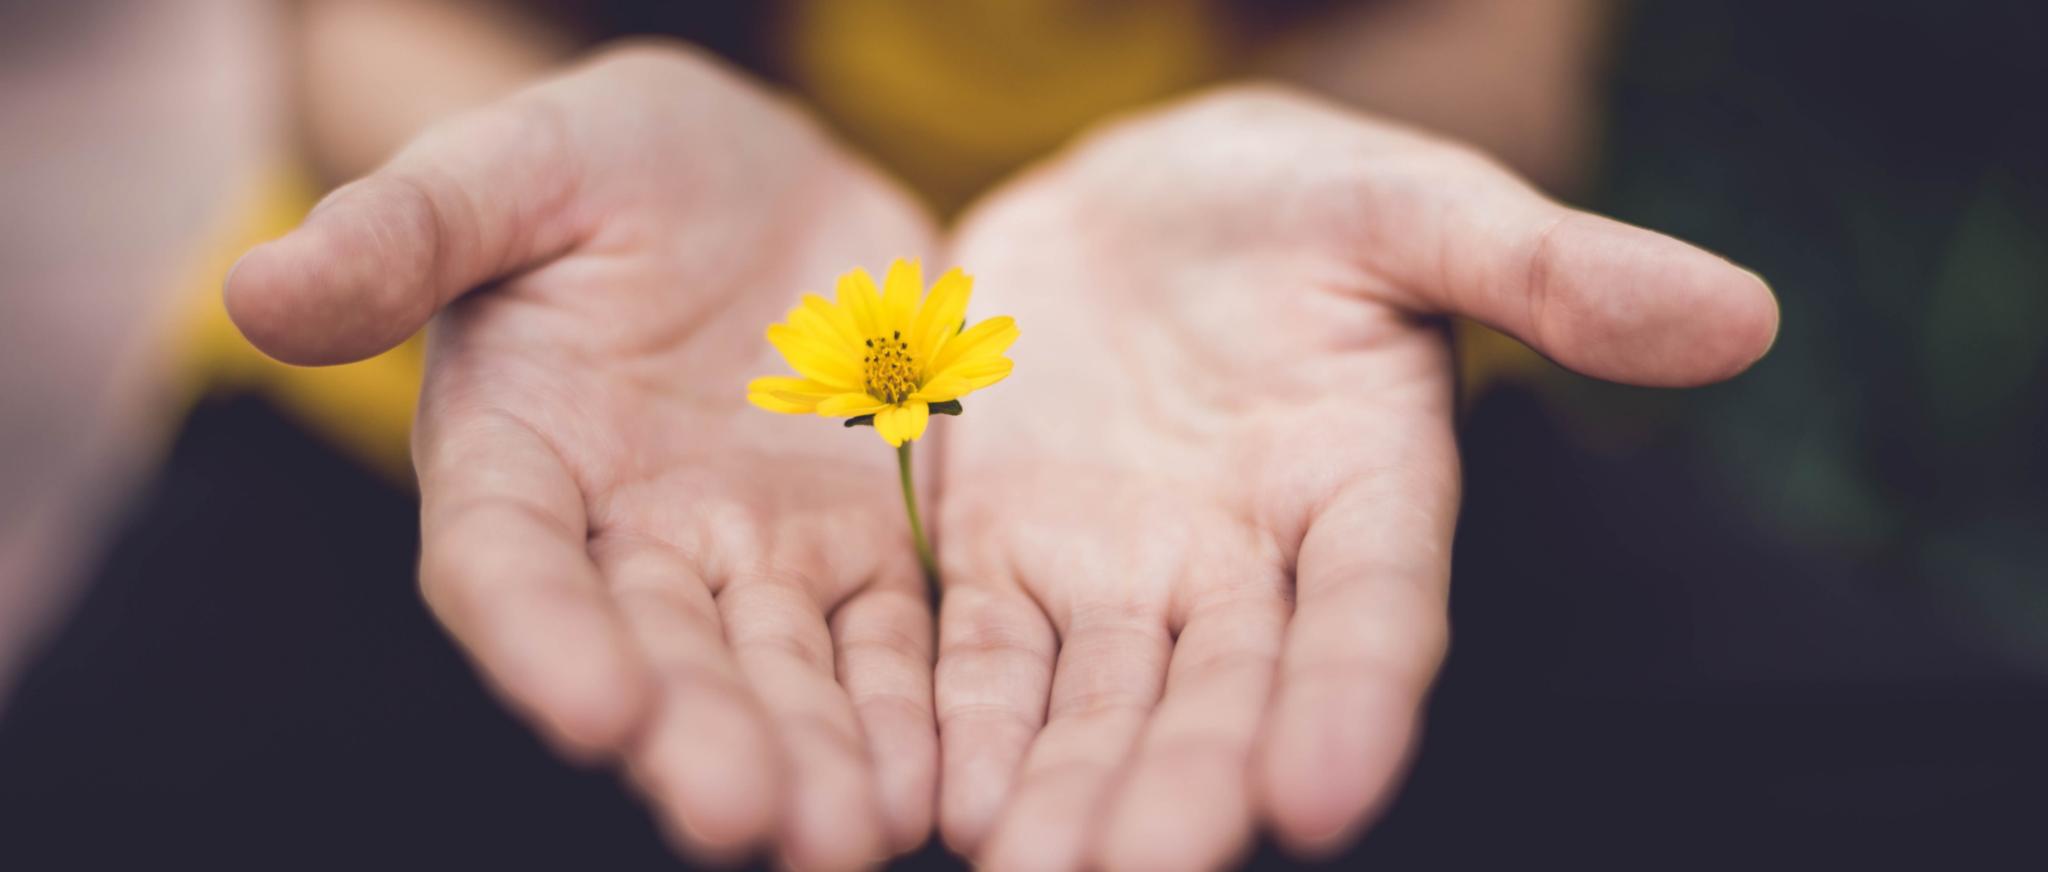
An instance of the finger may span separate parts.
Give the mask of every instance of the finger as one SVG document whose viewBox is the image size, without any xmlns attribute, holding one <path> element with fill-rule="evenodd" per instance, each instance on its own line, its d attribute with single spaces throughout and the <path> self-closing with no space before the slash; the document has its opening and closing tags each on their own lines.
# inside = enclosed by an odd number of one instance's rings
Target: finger
<svg viewBox="0 0 2048 872">
<path fill-rule="evenodd" d="M 1029 746 L 1044 723 L 1057 646 L 1053 628 L 1035 602 L 1020 591 L 963 585 L 948 588 L 941 601 L 939 654 L 933 683 L 941 749 L 939 829 L 945 842 L 955 852 L 970 856 L 977 851 L 1002 810 Z"/>
<path fill-rule="evenodd" d="M 707 861 L 734 862 L 773 834 L 786 768 L 765 714 L 745 684 L 726 644 L 717 606 L 702 578 L 690 564 L 660 546 L 640 544 L 597 548 L 600 565 L 639 646 L 655 669 L 660 697 L 630 756 L 630 773 L 655 804 L 666 829 L 684 850 Z"/>
<path fill-rule="evenodd" d="M 836 610 L 832 619 L 839 679 L 853 705 L 866 736 L 869 756 L 873 764 L 891 851 L 901 854 L 921 846 L 930 835 L 936 798 L 938 746 L 932 705 L 933 633 L 932 611 L 914 577 L 906 577 L 906 584 L 859 592 Z"/>
<path fill-rule="evenodd" d="M 1100 866 L 1112 870 L 1199 870 L 1224 868 L 1250 844 L 1253 815 L 1250 778 L 1251 754 L 1271 692 L 1289 607 L 1279 586 L 1218 598 L 1197 606 L 1175 640 L 1165 692 L 1140 741 L 1129 775 L 1117 790 L 1099 846 Z"/>
<path fill-rule="evenodd" d="M 334 191 L 292 233 L 249 251 L 230 272 L 224 290 L 228 313 L 250 341 L 267 354 L 293 364 L 322 365 L 357 360 L 388 350 L 418 330 L 439 308 L 469 289 L 564 251 L 583 231 L 583 219 L 568 203 L 579 182 L 564 119 L 545 96 L 529 93 L 432 127 L 376 172 Z"/>
<path fill-rule="evenodd" d="M 1352 480 L 1331 498 L 1312 521 L 1297 557 L 1297 600 L 1282 653 L 1279 683 L 1260 750 L 1258 778 L 1262 807 L 1284 843 L 1304 853 L 1325 853 L 1348 843 L 1382 804 L 1406 762 L 1420 708 L 1447 645 L 1446 593 L 1457 496 L 1456 459 L 1448 432 L 1393 460 L 1400 464 Z"/>
<path fill-rule="evenodd" d="M 1664 235 L 1558 205 L 1492 162 L 1448 150 L 1426 178 L 1399 187 L 1377 201 L 1388 218 L 1371 223 L 1365 250 L 1378 273 L 1391 277 L 1413 308 L 1466 315 L 1515 336 L 1560 364 L 1590 376 L 1647 386 L 1687 386 L 1722 380 L 1741 372 L 1767 352 L 1777 332 L 1776 300 L 1761 278 L 1715 255 Z"/>
<path fill-rule="evenodd" d="M 1077 612 L 1064 630 L 1044 728 L 1031 746 L 1011 798 L 981 855 L 983 866 L 997 871 L 1063 872 L 1080 869 L 1105 802 L 1162 690 L 1171 644 L 1164 615 L 1143 615 L 1115 609 L 1090 609 Z"/>
<path fill-rule="evenodd" d="M 858 717 L 846 693 L 835 679 L 834 652 L 824 615 L 799 578 L 757 575 L 732 579 L 719 594 L 718 602 L 730 645 L 742 671 L 766 709 L 789 765 L 780 849 L 787 864 L 802 870 L 850 870 L 876 865 L 887 856 L 874 773 Z"/>
<path fill-rule="evenodd" d="M 586 524 L 581 493 L 565 468 L 538 435 L 514 420 L 484 414 L 446 425 L 424 414 L 417 455 L 422 495 L 421 587 L 429 606 L 500 691 L 537 722 L 564 751 L 584 757 L 616 750 L 636 728 L 650 699 L 651 677 L 601 584 L 585 548 Z"/>
</svg>

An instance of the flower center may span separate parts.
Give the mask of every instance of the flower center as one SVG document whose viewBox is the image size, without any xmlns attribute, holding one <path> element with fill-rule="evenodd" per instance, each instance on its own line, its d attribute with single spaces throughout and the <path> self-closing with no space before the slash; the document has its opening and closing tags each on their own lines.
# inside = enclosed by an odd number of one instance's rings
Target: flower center
<svg viewBox="0 0 2048 872">
<path fill-rule="evenodd" d="M 870 338 L 865 341 L 866 353 L 864 360 L 864 386 L 869 395 L 879 400 L 893 404 L 901 402 L 917 389 L 917 367 L 906 342 L 902 340 L 900 331 L 893 331 L 889 338 Z"/>
</svg>

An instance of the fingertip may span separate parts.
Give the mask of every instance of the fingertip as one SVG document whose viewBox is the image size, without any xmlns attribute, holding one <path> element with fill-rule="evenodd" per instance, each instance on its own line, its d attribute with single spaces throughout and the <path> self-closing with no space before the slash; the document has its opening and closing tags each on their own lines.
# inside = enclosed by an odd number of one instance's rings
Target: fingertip
<svg viewBox="0 0 2048 872">
<path fill-rule="evenodd" d="M 933 832 L 937 789 L 936 742 L 927 729 L 922 740 L 905 733 L 900 740 L 878 742 L 876 772 L 885 821 L 887 839 L 891 852 L 899 855 L 914 851 L 928 842 Z"/>
<path fill-rule="evenodd" d="M 893 856 L 908 853 L 924 845 L 932 835 L 938 786 L 937 767 L 937 739 L 928 702 L 922 707 L 873 699 L 859 707 L 859 717 L 866 736 L 886 848 Z"/>
<path fill-rule="evenodd" d="M 1027 751 L 1039 734 L 1038 727 L 999 715 L 988 717 L 964 717 L 955 719 L 955 735 L 941 734 L 939 833 L 950 851 L 965 857 L 976 857 L 988 850 L 1004 819 L 1012 813 L 1022 765 Z"/>
<path fill-rule="evenodd" d="M 1713 253 L 1665 235 L 1596 216 L 1573 213 L 1553 231 L 1532 272 L 1533 341 L 1556 360 L 1591 376 L 1648 387 L 1690 387 L 1722 381 L 1743 371 L 1767 353 L 1777 332 L 1778 310 L 1775 297 L 1761 277 Z"/>
<path fill-rule="evenodd" d="M 1232 827 L 1226 830 L 1195 833 L 1192 838 L 1118 836 L 1104 844 L 1099 866 L 1107 872 L 1180 872 L 1230 869 L 1248 853 L 1250 833 L 1242 828 Z"/>
<path fill-rule="evenodd" d="M 759 720 L 735 709 L 713 706 L 671 705 L 665 706 L 658 722 L 651 726 L 636 755 L 633 770 L 644 791 L 655 801 L 665 831 L 688 855 L 710 863 L 737 863 L 762 846 L 773 833 L 780 811 L 780 797 L 785 771 L 783 762 Z"/>
<path fill-rule="evenodd" d="M 671 799 L 659 799 L 655 811 L 664 838 L 672 849 L 699 864 L 720 867 L 738 866 L 757 856 L 772 832 L 774 809 L 738 802 L 712 816 L 693 816 L 677 811 Z"/>
<path fill-rule="evenodd" d="M 1354 838 L 1355 830 L 1343 799 L 1329 797 L 1320 786 L 1321 776 L 1302 755 L 1280 748 L 1268 752 L 1260 773 L 1261 789 L 1266 807 L 1266 816 L 1275 836 L 1290 853 L 1307 858 L 1327 858 Z"/>
<path fill-rule="evenodd" d="M 1174 872 L 1228 868 L 1248 850 L 1252 836 L 1243 767 L 1230 767 L 1228 772 L 1213 765 L 1146 765 L 1134 774 L 1111 812 L 1100 848 L 1100 865 L 1110 872 Z"/>
<path fill-rule="evenodd" d="M 1307 858 L 1326 858 L 1350 845 L 1383 809 L 1405 767 L 1413 729 L 1412 714 L 1395 703 L 1377 704 L 1369 695 L 1319 694 L 1318 699 L 1286 698 L 1276 710 L 1273 727 L 1265 741 L 1256 776 L 1266 817 L 1280 843 L 1291 852 Z"/>
<path fill-rule="evenodd" d="M 1775 294 L 1765 279 L 1759 273 L 1737 266 L 1748 279 L 1748 286 L 1731 298 L 1736 304 L 1730 318 L 1731 328 L 1728 334 L 1731 346 L 1724 354 L 1724 359 L 1734 364 L 1730 369 L 1709 381 L 1725 380 L 1741 373 L 1763 359 L 1775 345 L 1781 323 L 1781 310 Z"/>
<path fill-rule="evenodd" d="M 906 564 L 888 585 L 859 594 L 837 607 L 830 621 L 840 682 L 852 703 L 865 740 L 868 763 L 873 775 L 887 846 L 895 855 L 911 852 L 931 838 L 937 797 L 938 740 L 933 705 L 933 614 L 915 576 L 914 564 Z"/>
<path fill-rule="evenodd" d="M 610 759 L 632 740 L 646 720 L 651 703 L 651 680 L 643 663 L 625 651 L 602 650 L 618 646 L 605 645 L 582 656 L 565 655 L 545 674 L 536 674 L 524 681 L 535 717 L 541 722 L 545 731 L 565 756 L 586 766 Z"/>
<path fill-rule="evenodd" d="M 256 246 L 238 259 L 223 282 L 223 302 L 230 320 L 250 343 L 263 353 L 280 361 L 297 365 L 315 365 L 324 361 L 325 355 L 311 345 L 296 326 L 305 317 L 295 312 L 294 298 L 306 280 L 293 274 L 301 261 L 293 255 L 288 237 Z"/>
<path fill-rule="evenodd" d="M 1653 235 L 1667 252 L 1660 298 L 1638 329 L 1640 337 L 1636 344 L 1653 365 L 1635 381 L 1649 386 L 1692 387 L 1723 381 L 1744 371 L 1768 352 L 1778 329 L 1778 306 L 1774 295 L 1760 276 L 1706 250 L 1672 238 L 1629 227 L 1630 231 Z"/>
<path fill-rule="evenodd" d="M 941 801 L 938 814 L 938 823 L 941 839 L 949 850 L 961 856 L 975 856 L 983 846 L 1004 803 L 1011 774 L 1007 769 L 999 773 L 972 771 L 976 769 L 992 769 L 992 764 L 976 767 L 949 767 L 941 783 Z"/>
<path fill-rule="evenodd" d="M 889 862 L 891 856 L 882 847 L 882 840 L 878 837 L 826 847 L 814 846 L 788 849 L 777 856 L 779 866 L 792 872 L 855 872 L 880 868 Z"/>
<path fill-rule="evenodd" d="M 607 673 L 593 670 L 564 669 L 547 674 L 517 674 L 509 668 L 485 666 L 485 672 L 510 705 L 535 727 L 550 749 L 567 762 L 578 767 L 598 767 L 615 760 L 631 741 L 644 719 L 645 695 L 642 690 Z"/>
<path fill-rule="evenodd" d="M 799 785 L 795 789 L 792 814 L 779 856 L 783 865 L 796 872 L 848 872 L 879 867 L 890 858 L 883 823 L 873 807 L 865 803 L 850 800 L 850 794 L 824 789 L 819 785 Z"/>
<path fill-rule="evenodd" d="M 495 688 L 538 725 L 552 746 L 570 760 L 588 764 L 608 759 L 632 739 L 648 715 L 654 692 L 650 669 L 631 646 L 601 600 L 572 586 L 519 589 L 479 583 L 478 579 L 503 577 L 489 563 L 446 564 L 445 549 L 435 548 L 423 559 L 422 586 L 429 606 L 483 670 Z M 528 557 L 543 566 L 548 556 L 537 554 Z"/>
<path fill-rule="evenodd" d="M 440 304 L 432 284 L 437 227 L 432 205 L 413 185 L 373 177 L 340 189 L 294 231 L 250 250 L 233 266 L 224 281 L 223 300 L 230 319 L 256 349 L 282 362 L 304 366 L 324 366 L 361 360 L 394 347 L 420 328 Z"/>
<path fill-rule="evenodd" d="M 977 855 L 976 866 L 989 872 L 1080 872 L 1087 860 L 1086 853 L 1091 829 L 1072 817 L 1072 809 L 1050 796 L 1042 795 L 1025 801 L 1008 809 Z"/>
<path fill-rule="evenodd" d="M 939 652 L 933 678 L 939 750 L 939 834 L 948 848 L 961 856 L 974 856 L 983 850 L 1010 798 L 1024 758 L 1044 725 L 1058 643 L 1053 627 L 1036 605 L 1023 595 L 969 585 L 949 587 L 941 603 Z"/>
</svg>

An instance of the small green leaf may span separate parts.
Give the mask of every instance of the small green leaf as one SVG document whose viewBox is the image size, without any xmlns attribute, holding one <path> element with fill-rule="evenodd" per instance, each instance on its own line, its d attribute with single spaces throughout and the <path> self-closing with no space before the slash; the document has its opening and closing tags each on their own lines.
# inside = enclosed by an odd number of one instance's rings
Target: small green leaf
<svg viewBox="0 0 2048 872">
<path fill-rule="evenodd" d="M 860 426 L 874 426 L 875 414 L 866 414 L 847 419 L 843 422 L 843 426 L 849 428 Z"/>
</svg>

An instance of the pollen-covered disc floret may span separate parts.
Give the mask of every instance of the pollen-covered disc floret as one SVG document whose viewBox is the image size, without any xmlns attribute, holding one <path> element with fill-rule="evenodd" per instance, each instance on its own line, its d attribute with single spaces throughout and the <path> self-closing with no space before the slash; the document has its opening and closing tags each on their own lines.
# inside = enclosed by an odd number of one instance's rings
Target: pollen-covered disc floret
<svg viewBox="0 0 2048 872">
<path fill-rule="evenodd" d="M 766 337 L 798 375 L 757 378 L 748 384 L 749 401 L 771 411 L 852 419 L 871 418 L 877 432 L 893 446 L 923 435 L 934 404 L 943 412 L 958 412 L 958 398 L 1006 378 L 1013 364 L 1003 355 L 1018 335 L 1014 320 L 1002 315 L 966 327 L 964 318 L 973 280 L 957 268 L 945 272 L 925 294 L 920 264 L 913 259 L 892 262 L 881 289 L 864 270 L 856 269 L 840 277 L 835 301 L 807 293 L 782 323 L 769 326 Z"/>
<path fill-rule="evenodd" d="M 900 403 L 918 388 L 916 363 L 900 330 L 891 330 L 891 336 L 865 339 L 864 384 L 868 396 L 890 403 Z"/>
</svg>

